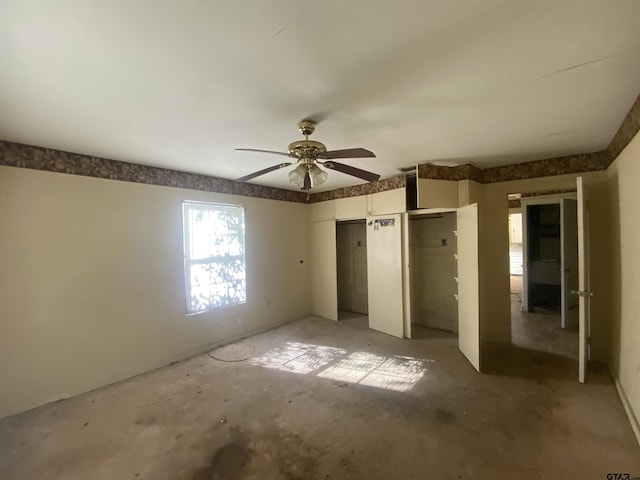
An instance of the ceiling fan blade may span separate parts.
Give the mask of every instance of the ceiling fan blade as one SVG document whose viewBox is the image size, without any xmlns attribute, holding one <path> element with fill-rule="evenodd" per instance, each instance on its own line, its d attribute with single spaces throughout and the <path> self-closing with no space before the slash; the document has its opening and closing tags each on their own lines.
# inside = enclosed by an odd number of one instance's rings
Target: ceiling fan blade
<svg viewBox="0 0 640 480">
<path fill-rule="evenodd" d="M 308 191 L 312 188 L 310 175 L 308 170 L 307 172 L 305 172 L 303 187 L 300 189 Z"/>
<path fill-rule="evenodd" d="M 245 182 L 252 179 L 279 169 L 292 165 L 292 163 L 280 163 L 282 164 L 275 165 L 250 174 L 240 178 L 236 179 L 236 181 L 241 182 Z"/>
<path fill-rule="evenodd" d="M 321 158 L 327 159 L 346 158 L 371 158 L 376 157 L 374 153 L 366 149 L 362 148 L 354 148 L 352 149 L 348 149 L 328 151 L 324 152 L 318 156 Z"/>
<path fill-rule="evenodd" d="M 289 154 L 284 152 L 280 152 L 267 150 L 256 149 L 244 148 L 235 148 L 236 151 L 248 151 L 262 153 L 276 154 L 278 155 L 289 156 Z"/>
<path fill-rule="evenodd" d="M 331 169 L 353 176 L 363 179 L 370 182 L 378 180 L 380 177 L 380 175 L 351 166 L 336 162 L 332 161 L 328 161 L 322 163 L 325 167 Z"/>
</svg>

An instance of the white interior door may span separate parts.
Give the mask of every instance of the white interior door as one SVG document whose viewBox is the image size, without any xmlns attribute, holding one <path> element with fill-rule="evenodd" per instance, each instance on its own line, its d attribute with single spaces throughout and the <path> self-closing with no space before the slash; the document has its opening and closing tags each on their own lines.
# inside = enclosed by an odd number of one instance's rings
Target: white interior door
<svg viewBox="0 0 640 480">
<path fill-rule="evenodd" d="M 337 282 L 336 224 L 334 220 L 312 222 L 312 237 L 311 242 L 312 250 L 312 313 L 333 320 L 338 320 Z"/>
<path fill-rule="evenodd" d="M 590 300 L 592 293 L 590 292 L 588 230 L 589 230 L 588 220 L 587 193 L 582 177 L 577 177 L 577 218 L 578 240 L 578 289 L 577 293 L 579 301 L 579 382 L 584 383 L 586 376 L 589 353 L 590 321 Z"/>
<path fill-rule="evenodd" d="M 478 226 L 478 208 L 476 203 L 457 209 L 457 251 L 458 269 L 458 326 L 459 348 L 475 368 L 480 372 L 480 326 L 479 303 Z"/>
<path fill-rule="evenodd" d="M 561 303 L 561 326 L 564 328 L 574 329 L 578 328 L 579 316 L 579 304 L 578 297 L 571 292 L 578 290 L 578 236 L 577 201 L 572 199 L 562 199 L 561 206 L 561 270 L 562 274 L 561 279 L 561 290 L 562 294 Z"/>
<path fill-rule="evenodd" d="M 369 327 L 378 331 L 402 338 L 404 330 L 403 306 L 404 302 L 403 291 L 403 267 L 401 214 L 367 217 L 367 264 Z"/>
</svg>

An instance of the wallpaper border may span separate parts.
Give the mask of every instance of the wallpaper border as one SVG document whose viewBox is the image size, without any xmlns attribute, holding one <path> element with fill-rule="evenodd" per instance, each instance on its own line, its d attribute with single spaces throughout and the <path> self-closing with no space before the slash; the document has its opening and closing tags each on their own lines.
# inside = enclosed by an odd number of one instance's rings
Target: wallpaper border
<svg viewBox="0 0 640 480">
<path fill-rule="evenodd" d="M 306 193 L 246 183 L 210 176 L 101 158 L 46 148 L 15 143 L 0 140 L 0 165 L 76 175 L 154 185 L 252 197 L 266 199 L 303 203 L 308 202 Z"/>
<path fill-rule="evenodd" d="M 451 167 L 434 165 L 427 163 L 418 165 L 418 178 L 450 180 L 473 180 L 479 183 L 492 183 L 587 172 L 607 169 L 640 130 L 640 97 L 638 97 L 605 151 L 559 157 L 481 169 L 471 164 L 465 164 Z"/>
<path fill-rule="evenodd" d="M 312 194 L 241 182 L 217 177 L 137 164 L 0 140 L 0 165 L 76 175 L 154 185 L 301 203 L 311 203 L 358 196 L 406 187 L 407 179 L 405 174 L 386 179 Z M 417 178 L 458 181 L 471 180 L 481 183 L 492 183 L 604 170 L 612 163 L 640 130 L 640 97 L 638 97 L 607 148 L 600 152 L 573 155 L 481 169 L 472 164 L 465 164 L 451 167 L 434 165 L 427 163 L 417 165 Z"/>
</svg>

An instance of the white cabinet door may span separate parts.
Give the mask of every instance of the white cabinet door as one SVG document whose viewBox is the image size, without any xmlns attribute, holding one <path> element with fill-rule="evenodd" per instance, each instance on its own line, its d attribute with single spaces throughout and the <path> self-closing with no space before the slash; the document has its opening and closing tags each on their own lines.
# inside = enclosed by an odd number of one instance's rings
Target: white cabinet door
<svg viewBox="0 0 640 480">
<path fill-rule="evenodd" d="M 369 327 L 378 331 L 402 338 L 404 330 L 403 306 L 404 300 L 403 291 L 402 227 L 400 214 L 367 217 L 367 258 Z"/>
<path fill-rule="evenodd" d="M 458 287 L 458 326 L 459 348 L 476 370 L 480 371 L 480 324 L 479 301 L 478 224 L 478 208 L 476 203 L 457 209 Z"/>
<path fill-rule="evenodd" d="M 364 219 L 367 215 L 367 196 L 363 195 L 361 196 L 342 198 L 335 200 L 335 216 L 336 220 Z"/>
<path fill-rule="evenodd" d="M 399 188 L 391 190 L 376 193 L 367 195 L 367 211 L 369 215 L 382 215 L 406 212 L 406 188 Z"/>
<path fill-rule="evenodd" d="M 312 249 L 312 313 L 333 320 L 338 320 L 337 291 L 337 270 L 336 247 L 336 224 L 334 220 L 312 222 L 312 237 L 311 241 Z"/>
<path fill-rule="evenodd" d="M 418 178 L 417 184 L 418 208 L 422 209 L 431 208 L 457 208 L 459 204 L 458 189 L 458 181 L 427 179 Z"/>
<path fill-rule="evenodd" d="M 579 290 L 575 293 L 579 295 L 579 382 L 584 383 L 586 377 L 589 354 L 590 320 L 590 300 L 591 296 L 590 287 L 589 265 L 588 242 L 588 221 L 587 192 L 582 177 L 577 177 L 577 217 L 578 239 L 578 286 Z"/>
</svg>

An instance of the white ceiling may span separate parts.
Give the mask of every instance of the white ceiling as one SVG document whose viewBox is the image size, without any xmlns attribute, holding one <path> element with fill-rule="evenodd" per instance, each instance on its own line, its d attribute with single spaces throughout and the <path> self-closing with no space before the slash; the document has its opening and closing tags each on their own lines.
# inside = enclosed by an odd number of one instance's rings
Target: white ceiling
<svg viewBox="0 0 640 480">
<path fill-rule="evenodd" d="M 280 162 L 282 157 L 234 151 L 234 146 L 284 151 L 289 142 L 300 139 L 296 123 L 307 116 L 321 120 L 312 139 L 324 142 L 330 150 L 362 146 L 374 151 L 378 158 L 343 161 L 390 177 L 398 174 L 398 168 L 426 162 L 453 164 L 470 161 L 482 167 L 605 149 L 640 91 L 640 1 L 466 1 L 296 0 L 242 1 L 0 0 L 0 139 L 233 179 Z M 255 179 L 254 183 L 290 188 L 283 170 Z M 332 189 L 361 181 L 333 171 L 325 188 Z"/>
</svg>

